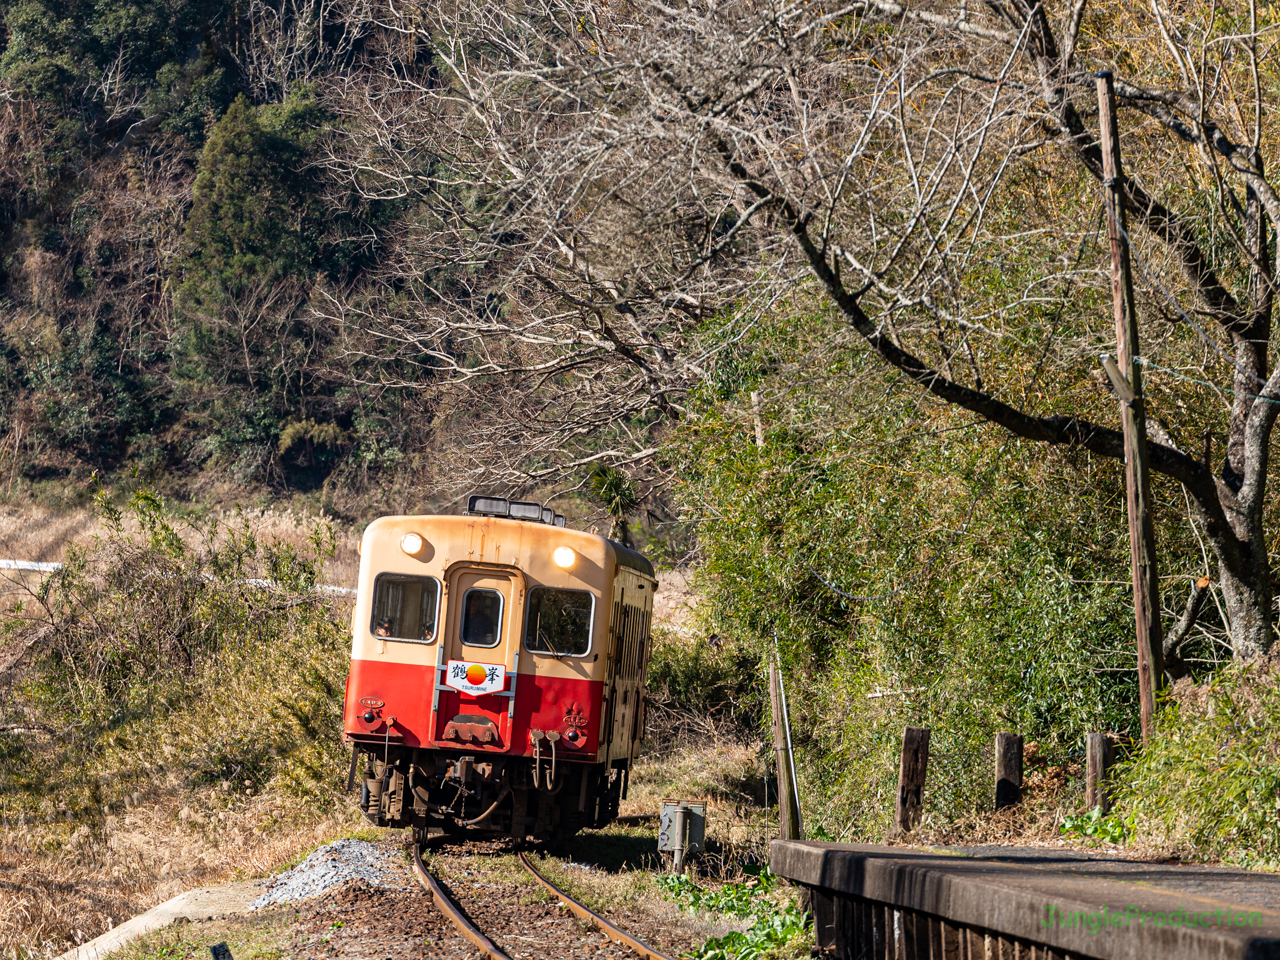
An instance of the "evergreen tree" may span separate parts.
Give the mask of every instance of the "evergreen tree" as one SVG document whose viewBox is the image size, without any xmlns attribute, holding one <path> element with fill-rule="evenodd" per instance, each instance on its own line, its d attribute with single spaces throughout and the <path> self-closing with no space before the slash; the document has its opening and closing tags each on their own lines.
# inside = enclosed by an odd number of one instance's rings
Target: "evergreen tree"
<svg viewBox="0 0 1280 960">
<path fill-rule="evenodd" d="M 299 170 L 305 161 L 306 146 L 298 140 L 297 119 L 288 115 L 276 130 L 261 122 L 258 112 L 240 95 L 214 127 L 202 153 L 193 192 L 194 205 L 185 231 L 189 247 L 180 299 L 184 308 L 197 313 L 215 310 L 227 300 L 240 298 L 267 281 L 308 274 L 316 253 L 315 239 L 308 235 L 304 206 L 316 191 Z"/>
</svg>

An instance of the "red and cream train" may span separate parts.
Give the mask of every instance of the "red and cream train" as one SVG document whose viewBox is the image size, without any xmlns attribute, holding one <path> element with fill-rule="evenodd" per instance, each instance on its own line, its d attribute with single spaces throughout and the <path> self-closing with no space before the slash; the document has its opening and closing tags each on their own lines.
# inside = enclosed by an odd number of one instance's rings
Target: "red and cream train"
<svg viewBox="0 0 1280 960">
<path fill-rule="evenodd" d="M 362 810 L 377 826 L 412 827 L 421 837 L 438 830 L 546 839 L 609 823 L 626 793 L 630 768 L 644 730 L 644 692 L 655 581 L 651 564 L 636 552 L 603 537 L 565 528 L 563 518 L 536 504 L 472 496 L 465 516 L 388 516 L 371 523 L 363 535 L 350 671 L 345 693 L 344 734 L 353 747 L 350 782 L 363 767 Z"/>
</svg>

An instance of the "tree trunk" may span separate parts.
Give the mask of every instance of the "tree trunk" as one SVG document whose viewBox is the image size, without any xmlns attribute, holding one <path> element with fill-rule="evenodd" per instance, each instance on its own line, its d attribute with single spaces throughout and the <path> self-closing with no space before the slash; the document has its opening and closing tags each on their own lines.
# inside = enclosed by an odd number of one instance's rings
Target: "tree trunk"
<svg viewBox="0 0 1280 960">
<path fill-rule="evenodd" d="M 1247 578 L 1237 577 L 1223 563 L 1221 567 L 1220 584 L 1223 595 L 1234 659 L 1247 659 L 1266 654 L 1275 639 L 1271 619 L 1272 595 L 1268 565 L 1264 560 L 1249 570 Z"/>
</svg>

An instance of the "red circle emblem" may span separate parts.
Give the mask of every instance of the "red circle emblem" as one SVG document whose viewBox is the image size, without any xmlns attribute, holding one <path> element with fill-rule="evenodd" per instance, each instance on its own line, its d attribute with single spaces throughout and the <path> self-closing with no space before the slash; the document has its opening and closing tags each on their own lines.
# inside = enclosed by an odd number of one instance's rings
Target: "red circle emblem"
<svg viewBox="0 0 1280 960">
<path fill-rule="evenodd" d="M 485 681 L 487 674 L 485 667 L 479 664 L 471 664 L 466 671 L 466 679 L 469 684 L 476 686 L 482 685 Z"/>
</svg>

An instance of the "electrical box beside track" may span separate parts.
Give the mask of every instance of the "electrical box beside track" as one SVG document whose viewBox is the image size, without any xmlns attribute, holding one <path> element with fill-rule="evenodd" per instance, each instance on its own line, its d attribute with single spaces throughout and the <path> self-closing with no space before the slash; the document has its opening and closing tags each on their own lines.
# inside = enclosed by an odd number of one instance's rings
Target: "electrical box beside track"
<svg viewBox="0 0 1280 960">
<path fill-rule="evenodd" d="M 684 855 L 703 851 L 705 836 L 706 802 L 669 799 L 663 799 L 660 805 L 660 822 L 658 838 L 658 849 L 662 852 L 673 852 L 682 851 Z M 685 810 L 684 819 L 684 837 L 680 838 L 677 823 L 677 812 L 682 806 Z"/>
</svg>

